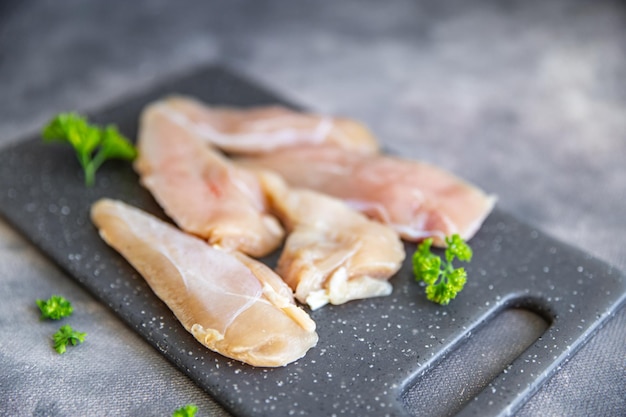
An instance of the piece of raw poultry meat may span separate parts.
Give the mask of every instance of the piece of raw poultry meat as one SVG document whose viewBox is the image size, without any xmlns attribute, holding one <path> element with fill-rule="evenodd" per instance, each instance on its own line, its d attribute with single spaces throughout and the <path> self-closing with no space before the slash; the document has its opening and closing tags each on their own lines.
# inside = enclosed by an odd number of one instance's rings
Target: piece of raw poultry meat
<svg viewBox="0 0 626 417">
<path fill-rule="evenodd" d="M 378 142 L 364 125 L 351 119 L 321 115 L 296 111 L 283 106 L 273 105 L 244 108 L 209 106 L 193 98 L 181 96 L 173 96 L 162 100 L 162 104 L 170 109 L 168 115 L 180 125 L 193 132 L 200 138 L 228 153 L 237 154 L 252 154 L 267 153 L 282 148 L 306 145 L 332 145 L 352 152 L 363 153 L 376 153 L 379 148 Z"/>
<path fill-rule="evenodd" d="M 342 304 L 351 300 L 389 295 L 393 289 L 388 279 L 399 270 L 405 257 L 404 247 L 397 233 L 387 226 L 371 220 L 351 208 L 341 200 L 311 190 L 288 187 L 284 180 L 274 173 L 260 172 L 259 176 L 269 197 L 271 207 L 286 227 L 288 235 L 280 257 L 276 271 L 294 291 L 297 299 L 315 309 L 327 304 Z"/>
<path fill-rule="evenodd" d="M 435 245 L 441 246 L 445 245 L 444 237 L 458 233 L 465 241 L 471 238 L 491 211 L 496 199 L 478 188 L 442 169 L 426 163 L 380 154 L 367 155 L 347 152 L 333 147 L 301 147 L 277 151 L 271 154 L 236 159 L 239 165 L 247 168 L 272 170 L 278 173 L 292 186 L 308 188 L 343 199 L 354 208 L 395 229 L 404 240 L 416 241 L 432 236 Z"/>
<path fill-rule="evenodd" d="M 172 120 L 169 107 L 157 102 L 147 107 L 142 113 L 138 138 L 138 156 L 134 166 L 140 177 L 141 184 L 149 190 L 157 201 L 181 229 L 207 239 L 209 243 L 241 251 L 255 257 L 265 255 L 273 251 L 282 243 L 284 232 L 277 219 L 267 213 L 266 199 L 255 175 L 234 165 L 218 151 L 201 140 L 192 132 Z"/>
<path fill-rule="evenodd" d="M 291 289 L 268 267 L 242 254 L 213 248 L 204 241 L 186 233 L 136 208 L 119 201 L 103 199 L 92 205 L 91 216 L 103 239 L 116 250 L 141 274 L 158 297 L 165 302 L 185 328 L 201 343 L 210 349 L 223 355 L 252 365 L 267 367 L 283 366 L 304 356 L 309 349 L 317 343 L 318 337 L 315 331 L 315 324 L 305 311 L 295 305 Z"/>
</svg>

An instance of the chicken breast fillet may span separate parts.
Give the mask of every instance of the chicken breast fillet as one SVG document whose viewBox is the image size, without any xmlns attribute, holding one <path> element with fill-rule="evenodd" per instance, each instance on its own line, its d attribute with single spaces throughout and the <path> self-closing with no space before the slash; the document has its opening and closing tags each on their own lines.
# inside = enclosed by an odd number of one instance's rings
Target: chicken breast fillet
<svg viewBox="0 0 626 417">
<path fill-rule="evenodd" d="M 271 154 L 237 159 L 240 165 L 248 168 L 274 170 L 293 186 L 308 188 L 343 199 L 354 208 L 376 220 L 392 227 L 406 240 L 416 241 L 432 236 L 436 245 L 445 246 L 445 237 L 457 233 L 466 240 L 471 238 L 491 211 L 495 203 L 495 198 L 486 194 L 481 190 L 444 170 L 425 163 L 384 155 L 367 155 L 351 153 L 332 147 L 303 147 L 283 150 Z"/>
<path fill-rule="evenodd" d="M 376 153 L 379 148 L 377 141 L 365 126 L 353 120 L 346 118 L 326 116 L 295 111 L 279 105 L 259 106 L 247 109 L 228 107 L 210 107 L 199 101 L 188 97 L 174 96 L 162 100 L 161 104 L 168 107 L 170 117 L 183 127 L 209 143 L 228 153 L 237 154 L 258 154 L 271 152 L 277 149 L 296 146 L 325 144 L 334 146 L 357 153 Z"/>
<path fill-rule="evenodd" d="M 285 234 L 276 218 L 267 213 L 267 202 L 256 177 L 245 170 L 235 167 L 228 159 L 199 139 L 191 132 L 172 120 L 169 107 L 159 103 L 148 106 L 142 113 L 137 145 L 139 154 L 134 166 L 142 184 L 147 188 L 169 216 L 184 230 L 206 239 L 212 244 L 216 244 L 255 256 L 263 256 L 273 251 L 282 243 Z"/>
<path fill-rule="evenodd" d="M 295 305 L 291 291 L 283 281 L 268 267 L 242 254 L 215 249 L 202 240 L 186 233 L 138 209 L 117 201 L 103 199 L 92 205 L 91 216 L 103 239 L 123 256 L 141 274 L 158 297 L 165 302 L 185 328 L 201 343 L 210 349 L 223 355 L 256 366 L 271 367 L 282 366 L 301 358 L 318 340 L 314 323 L 307 313 Z"/>
<path fill-rule="evenodd" d="M 297 299 L 315 309 L 327 304 L 342 304 L 351 300 L 389 295 L 393 289 L 388 279 L 399 270 L 405 257 L 404 247 L 396 232 L 386 226 L 369 219 L 340 200 L 314 191 L 289 187 L 278 175 L 268 172 L 259 174 L 264 187 L 270 198 L 270 203 L 276 214 L 287 227 L 288 236 L 278 262 L 277 272 L 294 291 Z"/>
</svg>

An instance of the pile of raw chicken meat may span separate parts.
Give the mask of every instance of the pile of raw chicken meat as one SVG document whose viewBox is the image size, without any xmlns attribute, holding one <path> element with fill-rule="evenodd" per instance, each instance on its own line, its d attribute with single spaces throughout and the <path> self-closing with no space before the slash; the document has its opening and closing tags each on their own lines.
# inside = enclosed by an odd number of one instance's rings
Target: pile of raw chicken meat
<svg viewBox="0 0 626 417">
<path fill-rule="evenodd" d="M 328 304 L 341 304 L 351 300 L 388 295 L 393 291 L 388 279 L 397 272 L 406 256 L 402 239 L 415 242 L 431 236 L 440 247 L 445 237 L 456 233 L 466 240 L 473 236 L 494 206 L 494 198 L 436 166 L 382 154 L 376 140 L 364 126 L 350 119 L 299 112 L 275 105 L 245 109 L 209 106 L 192 98 L 173 96 L 149 104 L 142 112 L 137 143 L 139 154 L 134 166 L 142 185 L 148 189 L 177 227 L 120 201 L 104 199 L 93 204 L 91 215 L 104 240 L 122 254 L 137 270 L 193 336 L 211 350 L 254 366 L 283 366 L 304 356 L 318 341 L 314 320 L 295 300 L 313 310 Z M 255 259 L 283 247 L 275 270 Z"/>
</svg>

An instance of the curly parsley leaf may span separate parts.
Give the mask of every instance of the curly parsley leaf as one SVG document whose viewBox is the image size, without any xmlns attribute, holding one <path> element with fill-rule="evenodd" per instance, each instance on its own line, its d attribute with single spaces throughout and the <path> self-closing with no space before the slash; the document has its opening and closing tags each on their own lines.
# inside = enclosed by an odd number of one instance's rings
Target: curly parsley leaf
<svg viewBox="0 0 626 417">
<path fill-rule="evenodd" d="M 194 417 L 197 411 L 198 411 L 198 407 L 196 405 L 192 404 L 188 404 L 174 411 L 174 412 L 171 417 Z"/>
<path fill-rule="evenodd" d="M 75 113 L 70 112 L 57 114 L 43 129 L 42 136 L 45 142 L 57 141 L 66 142 L 73 146 L 84 173 L 86 186 L 92 186 L 95 181 L 95 174 L 99 167 L 108 159 L 114 159 L 133 160 L 137 155 L 137 151 L 133 144 L 119 132 L 115 126 L 111 125 L 104 128 L 95 125 L 89 124 L 86 118 Z"/>
<path fill-rule="evenodd" d="M 445 239 L 447 245 L 443 261 L 439 256 L 431 252 L 432 239 L 425 239 L 418 247 L 412 258 L 413 268 L 415 279 L 426 283 L 426 295 L 429 300 L 446 306 L 463 288 L 467 279 L 467 274 L 464 267 L 454 268 L 453 263 L 455 258 L 461 261 L 470 262 L 473 254 L 471 248 L 462 240 L 457 233 Z"/>
<path fill-rule="evenodd" d="M 53 336 L 54 346 L 55 350 L 60 354 L 66 353 L 66 347 L 71 344 L 73 346 L 74 346 L 85 341 L 86 333 L 78 332 L 72 329 L 71 325 L 63 325 Z"/>
<path fill-rule="evenodd" d="M 53 295 L 47 300 L 36 299 L 36 303 L 39 308 L 41 312 L 41 319 L 47 319 L 58 320 L 71 315 L 73 311 L 73 307 L 69 301 L 63 297 L 58 295 Z"/>
</svg>

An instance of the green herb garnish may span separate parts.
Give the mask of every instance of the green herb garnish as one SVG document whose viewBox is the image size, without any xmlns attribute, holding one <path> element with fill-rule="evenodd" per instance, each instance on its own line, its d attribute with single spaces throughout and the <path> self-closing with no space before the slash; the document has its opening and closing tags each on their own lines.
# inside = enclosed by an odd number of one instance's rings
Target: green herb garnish
<svg viewBox="0 0 626 417">
<path fill-rule="evenodd" d="M 41 319 L 49 319 L 58 320 L 71 315 L 73 311 L 73 308 L 71 304 L 68 300 L 61 296 L 53 295 L 47 300 L 36 299 L 36 303 L 39 308 L 41 312 Z"/>
<path fill-rule="evenodd" d="M 192 404 L 188 404 L 174 411 L 174 412 L 171 417 L 194 417 L 197 411 L 198 411 L 198 407 L 196 405 Z"/>
<path fill-rule="evenodd" d="M 133 144 L 117 130 L 116 126 L 110 125 L 103 128 L 88 123 L 86 118 L 75 113 L 60 113 L 49 122 L 41 132 L 45 142 L 58 141 L 67 142 L 73 147 L 84 172 L 86 186 L 92 186 L 95 181 L 95 174 L 99 167 L 108 159 L 114 159 L 133 160 L 137 155 L 137 151 Z"/>
<path fill-rule="evenodd" d="M 55 350 L 60 354 L 65 353 L 67 345 L 71 344 L 74 346 L 85 341 L 86 333 L 78 332 L 72 329 L 71 325 L 63 325 L 53 336 Z"/>
<path fill-rule="evenodd" d="M 427 284 L 426 289 L 427 298 L 432 301 L 446 306 L 463 288 L 466 282 L 467 274 L 463 267 L 455 268 L 452 263 L 455 258 L 461 261 L 469 262 L 472 257 L 472 249 L 462 240 L 458 234 L 455 234 L 450 237 L 446 237 L 445 241 L 447 245 L 444 260 L 431 252 L 432 239 L 428 238 L 421 242 L 412 258 L 414 275 L 417 281 L 423 281 Z"/>
</svg>

